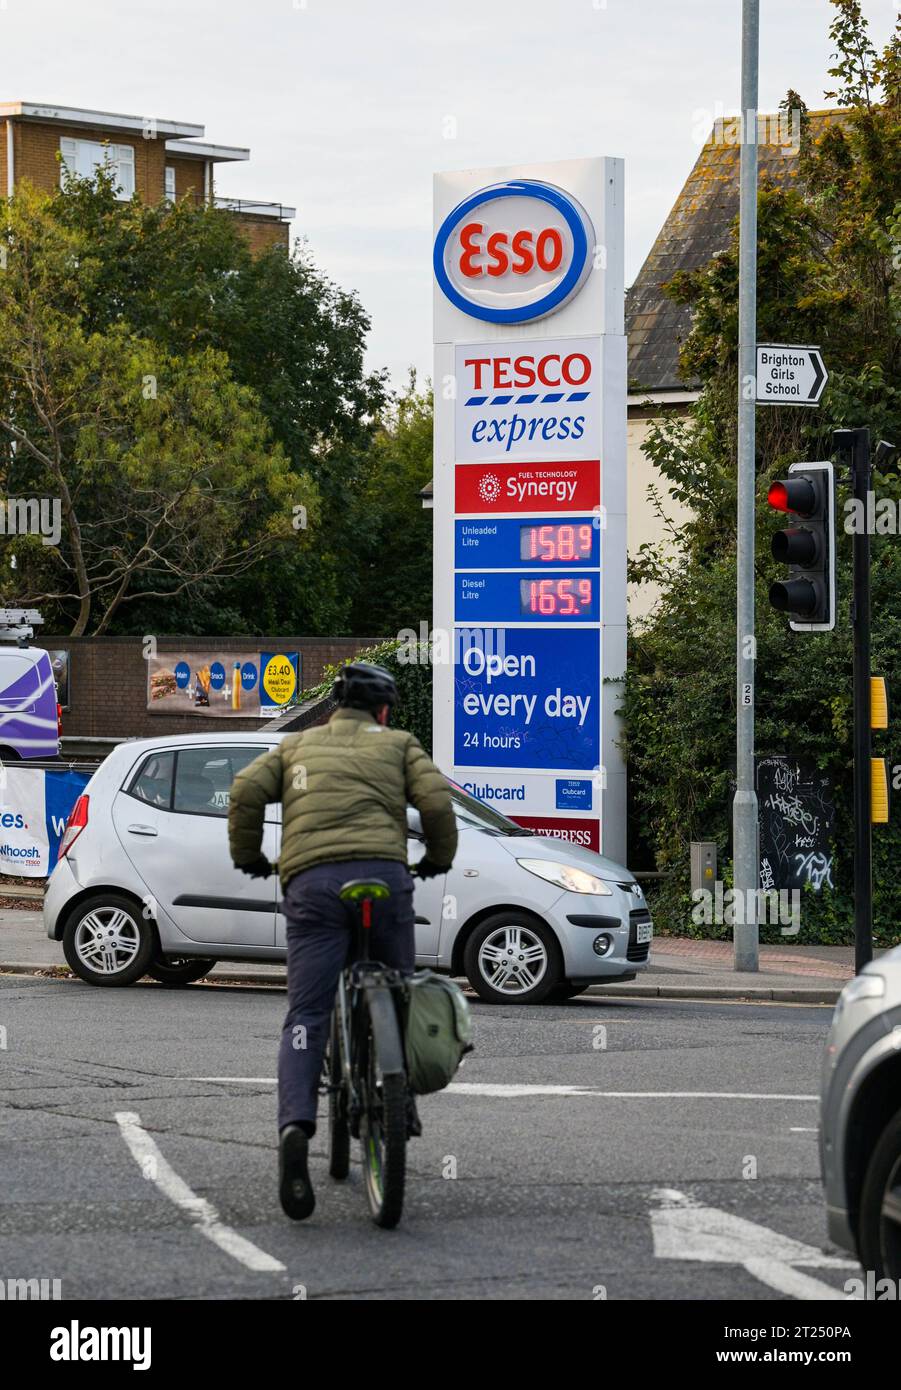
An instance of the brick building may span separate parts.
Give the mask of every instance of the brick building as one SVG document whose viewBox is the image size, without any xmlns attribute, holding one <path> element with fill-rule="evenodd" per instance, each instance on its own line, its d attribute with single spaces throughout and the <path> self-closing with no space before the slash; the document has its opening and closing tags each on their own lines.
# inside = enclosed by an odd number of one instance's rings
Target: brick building
<svg viewBox="0 0 901 1390">
<path fill-rule="evenodd" d="M 13 101 L 0 104 L 0 195 L 11 196 L 19 180 L 26 179 L 38 188 L 51 192 L 60 186 L 63 166 L 87 177 L 98 164 L 109 163 L 116 175 L 123 200 L 136 193 L 147 203 L 191 197 L 233 212 L 254 253 L 274 244 L 289 247 L 289 224 L 296 210 L 277 203 L 220 197 L 216 190 L 216 165 L 249 160 L 250 149 L 205 143 L 203 126 L 186 122 Z"/>
</svg>

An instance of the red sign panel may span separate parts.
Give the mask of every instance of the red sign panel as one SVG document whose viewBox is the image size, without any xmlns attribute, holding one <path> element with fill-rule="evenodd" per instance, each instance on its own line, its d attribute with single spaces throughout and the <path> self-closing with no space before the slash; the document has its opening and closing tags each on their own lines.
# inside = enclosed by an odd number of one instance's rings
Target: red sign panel
<svg viewBox="0 0 901 1390">
<path fill-rule="evenodd" d="M 481 515 L 512 513 L 548 514 L 592 511 L 600 506 L 600 462 L 595 460 L 564 463 L 543 462 L 528 463 L 457 464 L 455 470 L 455 510 L 458 514 Z"/>
<path fill-rule="evenodd" d="M 600 824 L 598 820 L 516 815 L 513 819 L 521 826 L 538 835 L 565 840 L 600 853 Z"/>
</svg>

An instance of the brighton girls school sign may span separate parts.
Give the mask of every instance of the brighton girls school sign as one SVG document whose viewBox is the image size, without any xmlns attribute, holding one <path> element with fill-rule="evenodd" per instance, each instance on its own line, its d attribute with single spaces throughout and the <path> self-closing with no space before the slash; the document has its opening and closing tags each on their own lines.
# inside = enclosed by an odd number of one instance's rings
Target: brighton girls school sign
<svg viewBox="0 0 901 1390">
<path fill-rule="evenodd" d="M 452 636 L 448 659 L 435 665 L 434 749 L 440 764 L 461 784 L 530 828 L 625 859 L 625 779 L 615 712 L 626 660 L 626 349 L 623 320 L 623 168 L 619 159 L 590 160 L 437 175 L 435 184 L 434 287 L 435 361 L 435 629 Z"/>
</svg>

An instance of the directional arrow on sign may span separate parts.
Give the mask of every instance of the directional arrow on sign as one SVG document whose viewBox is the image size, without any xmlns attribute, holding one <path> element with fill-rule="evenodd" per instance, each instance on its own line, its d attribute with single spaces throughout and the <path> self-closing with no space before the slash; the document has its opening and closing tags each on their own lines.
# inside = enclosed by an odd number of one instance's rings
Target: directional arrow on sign
<svg viewBox="0 0 901 1390">
<path fill-rule="evenodd" d="M 661 1258 L 742 1265 L 752 1276 L 789 1297 L 804 1300 L 849 1300 L 849 1294 L 801 1272 L 796 1266 L 838 1269 L 860 1269 L 856 1262 L 829 1256 L 818 1249 L 761 1225 L 719 1209 L 702 1205 L 683 1193 L 672 1189 L 659 1189 L 653 1194 L 661 1206 L 650 1212 L 655 1256 Z"/>
<path fill-rule="evenodd" d="M 817 406 L 829 377 L 819 347 L 784 344 L 758 344 L 756 363 L 756 400 L 758 404 Z"/>
</svg>

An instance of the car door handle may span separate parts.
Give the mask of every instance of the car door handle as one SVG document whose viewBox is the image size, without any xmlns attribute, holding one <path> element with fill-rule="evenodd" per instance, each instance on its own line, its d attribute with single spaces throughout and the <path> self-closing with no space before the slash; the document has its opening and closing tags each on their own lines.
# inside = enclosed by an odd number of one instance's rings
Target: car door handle
<svg viewBox="0 0 901 1390">
<path fill-rule="evenodd" d="M 130 824 L 127 828 L 130 833 L 146 836 L 158 836 L 158 830 L 153 826 L 142 824 Z"/>
</svg>

